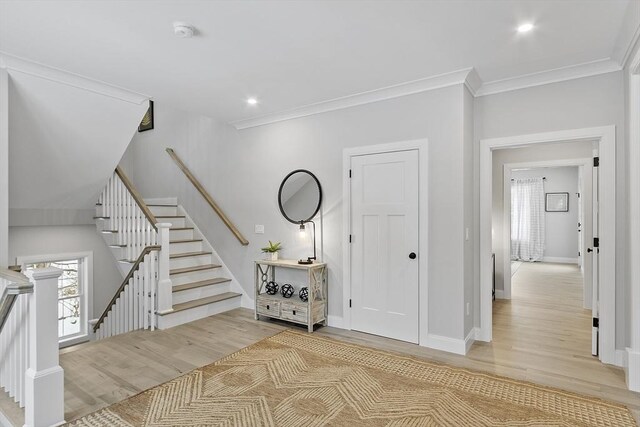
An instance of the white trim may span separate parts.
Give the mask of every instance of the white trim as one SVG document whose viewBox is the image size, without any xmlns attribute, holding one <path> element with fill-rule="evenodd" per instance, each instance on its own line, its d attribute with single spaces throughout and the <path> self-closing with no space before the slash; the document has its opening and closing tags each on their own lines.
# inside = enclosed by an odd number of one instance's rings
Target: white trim
<svg viewBox="0 0 640 427">
<path fill-rule="evenodd" d="M 480 166 L 480 330 L 479 339 L 490 342 L 492 338 L 491 256 L 492 252 L 491 235 L 492 213 L 492 151 L 501 148 L 511 148 L 535 144 L 586 140 L 599 142 L 601 196 L 599 201 L 600 211 L 600 268 L 599 272 L 600 294 L 600 360 L 604 363 L 615 364 L 615 270 L 616 249 L 615 244 L 616 208 L 615 163 L 616 141 L 615 126 L 576 129 L 480 140 Z"/>
<path fill-rule="evenodd" d="M 510 295 L 509 294 L 509 298 L 506 298 L 504 290 L 496 289 L 495 292 L 495 298 L 497 299 L 510 299 Z M 480 328 L 476 328 L 478 329 L 479 332 L 480 330 Z"/>
<path fill-rule="evenodd" d="M 334 315 L 328 315 L 327 320 L 328 326 L 337 328 L 344 329 L 344 326 L 343 317 Z"/>
<path fill-rule="evenodd" d="M 83 76 L 19 57 L 0 51 L 0 68 L 19 72 L 69 86 L 106 96 L 139 105 L 150 100 L 149 96 L 129 90 L 97 80 L 88 78 Z"/>
<path fill-rule="evenodd" d="M 469 351 L 475 341 L 476 333 L 476 327 L 472 328 L 471 329 L 465 338 L 464 342 L 465 346 L 464 354 L 466 355 Z"/>
<path fill-rule="evenodd" d="M 159 205 L 173 205 L 177 206 L 178 202 L 176 197 L 167 197 L 163 198 L 144 198 L 143 200 L 147 205 L 151 204 L 152 205 L 156 204 Z"/>
<path fill-rule="evenodd" d="M 545 256 L 542 258 L 542 262 L 549 263 L 569 264 L 573 264 L 578 265 L 580 259 L 576 258 L 556 257 L 549 257 Z"/>
<path fill-rule="evenodd" d="M 483 96 L 548 84 L 592 76 L 618 71 L 622 69 L 619 63 L 609 58 L 599 60 L 533 73 L 495 81 L 485 82 L 478 91 L 476 96 Z"/>
<path fill-rule="evenodd" d="M 431 334 L 427 334 L 425 342 L 420 344 L 421 345 L 429 348 L 452 353 L 462 355 L 466 355 L 467 349 L 467 339 L 456 339 L 448 337 Z M 467 338 L 469 338 L 469 349 L 473 342 L 470 337 L 471 335 L 475 335 L 475 331 L 473 328 Z"/>
<path fill-rule="evenodd" d="M 635 351 L 630 348 L 626 348 L 625 362 L 626 362 L 624 366 L 626 371 L 626 380 L 629 390 L 637 392 L 640 392 L 640 351 Z"/>
<path fill-rule="evenodd" d="M 503 164 L 503 215 L 502 222 L 503 226 L 502 235 L 503 261 L 503 287 L 504 299 L 511 299 L 512 282 L 512 274 L 507 274 L 511 269 L 511 254 L 510 250 L 511 244 L 511 189 L 510 182 L 511 174 L 514 169 L 531 168 L 546 168 L 576 166 L 581 167 L 591 167 L 592 158 L 575 158 L 573 159 L 564 159 L 544 161 L 509 163 Z M 542 262 L 559 263 L 578 264 L 579 260 L 574 258 L 548 257 L 543 256 Z M 584 253 L 584 248 L 580 248 L 581 252 Z"/>
<path fill-rule="evenodd" d="M 418 150 L 419 160 L 419 252 L 419 268 L 419 344 L 423 346 L 429 346 L 428 327 L 428 223 L 428 139 L 417 139 L 415 140 L 349 148 L 343 149 L 343 219 L 342 223 L 343 229 L 342 243 L 343 257 L 343 309 L 342 328 L 351 330 L 351 311 L 349 305 L 349 301 L 351 297 L 351 253 L 348 237 L 351 232 L 351 216 L 350 207 L 351 203 L 349 169 L 350 169 L 351 157 L 358 156 L 391 152 L 414 150 Z"/>
<path fill-rule="evenodd" d="M 9 219 L 9 120 L 9 80 L 7 71 L 0 67 L 0 267 L 8 267 L 9 263 L 8 243 Z"/>
<path fill-rule="evenodd" d="M 636 53 L 629 66 L 629 79 L 628 112 L 629 116 L 628 125 L 629 169 L 629 230 L 628 245 L 629 279 L 630 315 L 629 333 L 630 339 L 628 352 L 627 385 L 631 390 L 640 392 L 640 310 L 636 309 L 640 306 L 640 265 L 637 261 L 640 257 L 640 106 L 637 101 L 640 97 L 640 48 Z"/>
<path fill-rule="evenodd" d="M 622 68 L 626 67 L 627 64 L 630 59 L 631 55 L 636 44 L 640 38 L 640 24 L 636 28 L 634 33 L 628 45 L 627 46 L 620 62 Z"/>
<path fill-rule="evenodd" d="M 479 86 L 480 80 L 473 68 L 468 68 L 447 73 L 402 83 L 342 97 L 302 106 L 295 108 L 252 118 L 233 121 L 229 124 L 240 130 L 268 124 L 342 109 L 376 102 L 451 86 L 465 83 L 473 94 Z"/>
<path fill-rule="evenodd" d="M 55 254 L 34 255 L 20 256 L 16 257 L 16 264 L 21 266 L 24 269 L 27 264 L 42 262 L 52 262 L 69 260 L 74 259 L 85 259 L 87 264 L 83 266 L 86 280 L 84 295 L 84 309 L 86 312 L 86 321 L 83 320 L 84 333 L 76 335 L 70 336 L 64 339 L 59 339 L 59 344 L 60 348 L 66 347 L 90 340 L 89 321 L 94 318 L 93 301 L 94 278 L 93 273 L 93 251 L 78 252 Z"/>
</svg>

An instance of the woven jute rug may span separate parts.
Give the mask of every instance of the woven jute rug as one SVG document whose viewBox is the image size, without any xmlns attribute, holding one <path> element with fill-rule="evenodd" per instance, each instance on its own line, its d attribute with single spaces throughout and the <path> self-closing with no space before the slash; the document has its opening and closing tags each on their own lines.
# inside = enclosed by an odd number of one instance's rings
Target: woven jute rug
<svg viewBox="0 0 640 427">
<path fill-rule="evenodd" d="M 502 377 L 451 367 L 299 332 L 286 331 L 237 352 L 218 361 L 73 422 L 72 426 L 324 426 L 562 426 L 636 426 L 631 414 L 623 405 Z"/>
</svg>

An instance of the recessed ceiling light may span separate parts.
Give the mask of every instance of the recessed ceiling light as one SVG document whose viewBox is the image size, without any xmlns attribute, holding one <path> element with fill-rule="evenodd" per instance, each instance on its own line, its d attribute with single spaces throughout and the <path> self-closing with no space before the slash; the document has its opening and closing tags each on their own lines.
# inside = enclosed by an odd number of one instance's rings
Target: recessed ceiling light
<svg viewBox="0 0 640 427">
<path fill-rule="evenodd" d="M 248 98 L 246 102 L 248 103 L 246 104 L 252 105 L 256 105 L 258 102 L 256 98 L 252 97 L 250 98 Z"/>
<path fill-rule="evenodd" d="M 182 22 L 175 22 L 173 25 L 174 29 L 174 33 L 177 37 L 182 38 L 192 38 L 195 32 L 195 28 L 192 25 Z"/>
<path fill-rule="evenodd" d="M 531 23 L 524 23 L 519 26 L 518 25 L 517 31 L 520 33 L 526 33 L 530 31 L 534 28 L 534 25 Z"/>
</svg>

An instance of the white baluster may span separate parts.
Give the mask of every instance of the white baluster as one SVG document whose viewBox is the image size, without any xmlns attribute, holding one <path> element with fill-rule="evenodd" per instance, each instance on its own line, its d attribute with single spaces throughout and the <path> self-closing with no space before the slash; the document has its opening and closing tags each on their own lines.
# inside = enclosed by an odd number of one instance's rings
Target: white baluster
<svg viewBox="0 0 640 427">
<path fill-rule="evenodd" d="M 157 274 L 157 290 L 156 301 L 158 314 L 164 314 L 172 311 L 172 283 L 170 277 L 170 260 L 169 256 L 170 246 L 169 240 L 171 223 L 158 223 L 156 226 L 158 230 L 158 244 L 162 247 L 158 253 Z"/>
</svg>

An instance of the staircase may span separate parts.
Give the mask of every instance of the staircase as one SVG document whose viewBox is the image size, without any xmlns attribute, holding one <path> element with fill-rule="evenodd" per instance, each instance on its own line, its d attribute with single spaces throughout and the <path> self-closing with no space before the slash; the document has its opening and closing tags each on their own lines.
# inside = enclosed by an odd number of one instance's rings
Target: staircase
<svg viewBox="0 0 640 427">
<path fill-rule="evenodd" d="M 100 339 L 138 329 L 165 329 L 240 307 L 243 290 L 213 248 L 175 198 L 144 200 L 122 169 L 118 167 L 97 202 L 95 219 L 98 232 L 103 236 L 125 278 L 123 282 L 99 319 L 91 321 L 95 338 Z"/>
<path fill-rule="evenodd" d="M 158 315 L 158 328 L 164 329 L 230 310 L 241 306 L 242 290 L 214 250 L 182 207 L 177 205 L 175 199 L 164 200 L 153 200 L 147 205 L 159 222 L 172 224 L 169 230 L 169 241 L 170 277 L 172 284 L 172 299 L 173 311 Z"/>
</svg>

